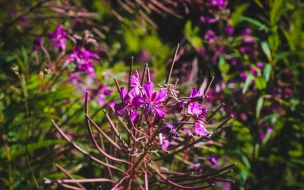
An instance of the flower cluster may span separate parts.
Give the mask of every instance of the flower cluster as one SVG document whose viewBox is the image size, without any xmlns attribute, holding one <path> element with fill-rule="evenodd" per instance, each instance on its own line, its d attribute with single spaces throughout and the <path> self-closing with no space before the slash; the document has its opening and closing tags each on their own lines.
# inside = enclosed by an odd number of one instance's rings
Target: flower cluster
<svg viewBox="0 0 304 190">
<path fill-rule="evenodd" d="M 58 26 L 55 32 L 49 32 L 48 36 L 49 38 L 52 42 L 54 46 L 58 48 L 64 52 L 65 52 L 66 48 L 66 41 L 67 33 L 63 31 L 63 30 L 62 26 Z"/>
<path fill-rule="evenodd" d="M 52 121 L 54 126 L 57 130 L 72 146 L 95 162 L 103 166 L 108 174 L 109 178 L 88 179 L 80 180 L 53 180 L 45 179 L 45 183 L 61 183 L 67 187 L 65 183 L 69 181 L 81 187 L 80 182 L 109 182 L 112 186 L 105 186 L 106 189 L 130 189 L 141 186 L 141 189 L 148 189 L 151 183 L 155 183 L 167 185 L 180 189 L 203 189 L 212 186 L 223 179 L 218 177 L 231 172 L 227 170 L 236 164 L 232 164 L 220 169 L 212 169 L 210 174 L 203 174 L 201 170 L 197 170 L 195 166 L 200 165 L 196 157 L 197 153 L 190 151 L 191 147 L 198 147 L 197 144 L 210 141 L 212 134 L 228 122 L 231 117 L 228 118 L 214 129 L 209 132 L 206 127 L 211 118 L 218 112 L 221 106 L 213 111 L 207 118 L 208 110 L 204 105 L 207 89 L 202 92 L 196 88 L 192 88 L 189 95 L 185 97 L 178 97 L 179 93 L 176 89 L 177 81 L 173 84 L 169 83 L 171 73 L 168 74 L 166 83 L 162 86 L 158 84 L 159 90 L 151 79 L 148 64 L 143 71 L 141 78 L 136 70 L 134 75 L 130 69 L 129 84 L 127 88 L 121 87 L 116 79 L 115 80 L 120 96 L 121 102 L 111 107 L 118 117 L 118 122 L 114 121 L 115 115 L 111 118 L 109 113 L 104 109 L 105 117 L 109 124 L 111 130 L 103 131 L 92 119 L 88 113 L 88 102 L 90 98 L 89 91 L 86 92 L 85 105 L 86 124 L 92 140 L 99 153 L 106 159 L 106 163 L 90 155 L 83 149 L 74 143 L 67 137 L 56 123 Z M 171 158 L 175 159 L 175 156 L 186 158 L 186 162 L 182 161 L 178 159 L 173 162 L 190 165 L 183 170 L 176 171 L 167 168 L 167 158 Z M 91 125 L 97 129 L 102 138 L 107 139 L 107 143 L 111 148 L 113 154 L 106 152 L 104 141 L 101 141 L 101 146 L 97 142 L 91 128 Z M 96 91 L 91 91 L 91 96 L 101 91 L 105 95 L 110 92 L 104 86 L 100 86 Z M 119 150 L 122 154 L 115 154 Z M 174 57 L 171 70 L 171 72 L 174 64 Z M 184 181 L 183 176 L 188 176 Z M 229 180 L 224 180 L 228 182 L 234 182 Z M 115 138 L 111 138 L 114 133 Z"/>
<path fill-rule="evenodd" d="M 86 91 L 91 91 L 92 93 L 89 99 L 90 100 L 97 96 L 98 103 L 103 106 L 105 105 L 105 101 L 107 96 L 111 95 L 111 90 L 103 84 L 94 84 L 99 81 L 97 81 L 96 73 L 94 67 L 94 61 L 96 62 L 100 60 L 100 58 L 98 54 L 85 48 L 90 43 L 96 45 L 96 41 L 88 31 L 85 31 L 84 38 L 79 37 L 75 38 L 71 36 L 69 36 L 75 44 L 72 50 L 67 49 L 67 39 L 68 35 L 63 26 L 58 26 L 54 32 L 49 32 L 48 37 L 51 41 L 56 50 L 61 50 L 60 61 L 66 54 L 66 52 L 72 52 L 63 59 L 67 60 L 64 62 L 62 67 L 65 68 L 68 64 L 72 63 L 77 67 L 70 67 L 69 72 L 69 81 L 72 85 L 76 86 L 77 91 L 83 93 Z M 37 37 L 34 41 L 34 51 L 38 52 L 41 48 L 46 55 L 47 53 L 47 57 L 50 57 L 42 42 L 43 42 L 41 37 Z M 77 40 L 82 39 L 82 46 L 78 45 Z"/>
<path fill-rule="evenodd" d="M 130 80 L 131 88 L 129 92 L 122 86 L 119 90 L 121 99 L 121 103 L 115 104 L 114 108 L 117 115 L 122 116 L 127 120 L 136 124 L 139 122 L 138 109 L 142 109 L 143 115 L 148 121 L 152 119 L 157 120 L 163 120 L 164 124 L 160 130 L 164 133 L 166 133 L 168 137 L 173 136 L 178 137 L 179 135 L 175 129 L 175 125 L 179 123 L 178 121 L 174 123 L 167 122 L 167 117 L 172 118 L 172 113 L 187 116 L 192 117 L 196 120 L 193 122 L 188 122 L 188 124 L 192 124 L 194 134 L 201 136 L 206 136 L 210 133 L 205 129 L 206 122 L 204 119 L 208 112 L 208 109 L 203 108 L 202 103 L 205 99 L 205 95 L 200 92 L 196 88 L 192 88 L 190 93 L 188 97 L 179 98 L 171 93 L 176 90 L 174 86 L 168 87 L 173 84 L 167 84 L 166 87 L 161 87 L 157 92 L 155 89 L 155 85 L 152 81 L 148 81 L 143 85 L 140 84 L 140 79 L 136 71 L 137 75 L 130 75 Z"/>
</svg>

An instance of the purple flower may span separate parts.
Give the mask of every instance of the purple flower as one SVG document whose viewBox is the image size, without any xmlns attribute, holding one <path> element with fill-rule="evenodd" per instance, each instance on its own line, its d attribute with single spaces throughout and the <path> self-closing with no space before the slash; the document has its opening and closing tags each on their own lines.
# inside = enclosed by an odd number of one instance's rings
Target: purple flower
<svg viewBox="0 0 304 190">
<path fill-rule="evenodd" d="M 73 86 L 74 84 L 77 88 L 77 90 L 81 90 L 82 89 L 80 84 L 81 80 L 80 75 L 79 73 L 70 73 L 68 79 L 69 77 L 69 81 Z"/>
<path fill-rule="evenodd" d="M 134 107 L 139 107 L 144 106 L 145 108 L 143 114 L 147 116 L 151 116 L 151 115 L 155 116 L 155 118 L 160 119 L 161 119 L 165 116 L 165 112 L 163 108 L 162 107 L 162 103 L 166 98 L 167 93 L 167 89 L 163 88 L 158 92 L 155 92 L 154 90 L 154 86 L 153 82 L 149 81 L 144 85 L 142 90 L 144 94 L 143 97 L 139 96 L 137 96 L 133 99 L 132 104 L 136 106 Z"/>
<path fill-rule="evenodd" d="M 12 16 L 16 14 L 15 10 L 11 8 L 9 8 L 8 13 L 11 17 Z"/>
<path fill-rule="evenodd" d="M 19 21 L 19 22 L 22 26 L 24 31 L 25 29 L 26 31 L 29 21 L 29 20 L 28 16 L 22 16 Z"/>
<path fill-rule="evenodd" d="M 202 56 L 206 55 L 206 49 L 203 47 L 202 46 L 199 50 L 199 52 Z"/>
<path fill-rule="evenodd" d="M 175 131 L 175 127 L 174 125 L 170 123 L 166 123 L 165 126 L 163 126 L 160 130 L 160 132 L 167 134 L 168 137 L 172 136 L 171 135 L 175 137 L 179 137 L 180 136 L 176 130 Z"/>
<path fill-rule="evenodd" d="M 38 38 L 35 38 L 34 43 L 34 51 L 38 51 L 41 49 L 42 43 L 42 39 L 40 37 L 36 37 Z"/>
<path fill-rule="evenodd" d="M 240 72 L 239 76 L 240 76 L 245 82 L 248 76 L 245 72 Z"/>
<path fill-rule="evenodd" d="M 140 86 L 141 88 L 139 75 L 136 69 L 136 75 L 131 75 L 130 78 L 130 84 L 131 88 L 137 87 L 140 88 Z"/>
<path fill-rule="evenodd" d="M 261 62 L 257 62 L 256 65 L 261 71 L 263 68 L 263 63 Z"/>
<path fill-rule="evenodd" d="M 165 150 L 166 149 L 169 147 L 169 142 L 168 138 L 164 137 L 162 137 L 162 146 Z"/>
<path fill-rule="evenodd" d="M 97 89 L 93 90 L 92 96 L 97 96 L 98 98 L 98 103 L 102 106 L 104 106 L 106 102 L 106 100 L 105 102 L 106 97 L 110 95 L 112 91 L 110 88 L 106 87 L 106 85 L 105 84 L 101 84 Z"/>
<path fill-rule="evenodd" d="M 218 165 L 217 160 L 215 156 L 211 156 L 210 158 L 209 156 L 209 160 L 213 165 L 217 165 L 217 163 Z"/>
<path fill-rule="evenodd" d="M 188 109 L 188 113 L 192 115 L 193 114 L 197 114 L 201 113 L 202 109 L 202 107 L 200 103 L 196 102 L 191 102 L 190 104 L 189 102 Z"/>
<path fill-rule="evenodd" d="M 56 30 L 56 32 L 49 32 L 48 36 L 51 41 L 52 41 L 54 46 L 59 48 L 64 51 L 65 51 L 66 47 L 66 38 L 67 34 L 63 31 L 62 26 L 58 26 Z"/>
<path fill-rule="evenodd" d="M 139 54 L 137 58 L 137 61 L 140 63 L 147 63 L 151 61 L 151 58 L 148 52 L 144 49 L 142 49 Z"/>
<path fill-rule="evenodd" d="M 217 9 L 222 10 L 225 6 L 225 1 L 223 0 L 209 0 L 210 6 L 212 8 L 219 8 Z"/>
<path fill-rule="evenodd" d="M 214 43 L 215 41 L 215 33 L 211 30 L 207 30 L 207 32 L 205 34 L 204 39 L 205 39 L 209 41 L 209 43 Z"/>
<path fill-rule="evenodd" d="M 231 36 L 233 33 L 233 28 L 230 26 L 229 26 L 225 28 L 225 31 L 228 36 Z"/>
<path fill-rule="evenodd" d="M 199 90 L 195 89 L 197 88 L 192 88 L 190 92 L 190 93 L 189 97 L 191 98 L 188 103 L 188 113 L 191 114 L 200 114 L 202 110 L 202 108 L 201 104 L 196 101 L 199 100 L 200 100 L 202 96 L 200 94 Z"/>
<path fill-rule="evenodd" d="M 204 122 L 197 120 L 194 124 L 194 133 L 200 136 L 206 136 L 210 134 L 205 127 L 205 126 Z"/>
<path fill-rule="evenodd" d="M 134 88 L 128 93 L 123 86 L 120 90 L 120 96 L 122 101 L 123 102 L 119 104 L 115 104 L 114 108 L 117 115 L 122 116 L 126 118 L 131 120 L 132 122 L 137 123 L 138 121 L 139 120 L 137 111 L 134 108 L 133 110 L 134 106 L 132 103 L 133 100 L 135 96 L 136 96 L 139 94 L 139 90 L 138 88 Z"/>
<path fill-rule="evenodd" d="M 98 60 L 99 58 L 99 56 L 95 53 L 89 51 L 83 48 L 84 47 L 77 46 L 73 51 L 73 53 L 69 56 L 68 61 L 73 62 L 75 63 L 80 71 L 86 72 L 91 74 L 91 77 L 94 77 L 95 73 L 93 66 L 92 59 L 94 59 Z"/>
<path fill-rule="evenodd" d="M 251 35 L 252 34 L 252 30 L 249 28 L 247 28 L 243 31 L 242 35 Z"/>
</svg>

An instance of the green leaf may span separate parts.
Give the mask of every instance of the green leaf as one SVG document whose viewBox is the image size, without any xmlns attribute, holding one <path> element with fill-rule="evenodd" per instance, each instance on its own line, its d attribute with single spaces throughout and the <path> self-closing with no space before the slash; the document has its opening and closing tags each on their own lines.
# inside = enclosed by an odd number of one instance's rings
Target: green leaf
<svg viewBox="0 0 304 190">
<path fill-rule="evenodd" d="M 188 20 L 185 25 L 185 32 L 189 34 L 192 32 L 192 22 Z"/>
<path fill-rule="evenodd" d="M 255 83 L 258 89 L 261 90 L 265 89 L 266 87 L 266 81 L 264 77 L 256 77 L 255 79 Z"/>
<path fill-rule="evenodd" d="M 254 1 L 260 8 L 264 8 L 262 2 L 261 4 L 260 0 L 254 0 Z"/>
<path fill-rule="evenodd" d="M 270 31 L 269 30 L 269 28 L 264 24 L 259 21 L 248 17 L 242 16 L 240 17 L 240 21 L 245 21 L 250 23 L 259 27 L 259 30 L 264 30 L 266 32 Z"/>
<path fill-rule="evenodd" d="M 261 46 L 263 51 L 266 55 L 269 61 L 272 61 L 271 53 L 268 43 L 264 41 L 265 42 L 261 42 Z"/>
<path fill-rule="evenodd" d="M 35 142 L 37 143 L 28 144 L 28 153 L 31 154 L 36 150 L 41 148 L 50 146 L 56 144 L 60 144 L 66 142 L 65 140 L 44 140 L 46 141 Z M 20 144 L 13 148 L 18 150 L 13 151 L 12 149 L 12 160 L 16 158 L 21 155 L 25 154 L 26 152 L 26 147 L 24 144 Z"/>
<path fill-rule="evenodd" d="M 257 102 L 256 109 L 256 118 L 258 119 L 260 117 L 260 113 L 263 105 L 264 99 L 264 97 L 260 97 Z"/>
<path fill-rule="evenodd" d="M 273 53 L 274 52 L 275 52 L 279 46 L 280 45 L 280 41 L 277 30 L 278 28 L 279 27 L 276 26 L 272 27 L 271 31 L 272 33 L 268 38 L 268 40 L 269 46 Z"/>
<path fill-rule="evenodd" d="M 23 57 L 24 59 L 24 64 L 27 64 L 28 62 L 28 55 L 25 48 L 22 46 L 21 48 Z"/>
<path fill-rule="evenodd" d="M 267 65 L 266 63 L 266 67 L 265 65 L 263 72 L 263 75 L 267 82 L 269 81 L 270 76 L 272 68 L 271 64 L 269 62 Z"/>
<path fill-rule="evenodd" d="M 224 58 L 225 57 L 221 56 L 219 58 L 219 63 L 218 63 L 220 71 L 224 73 L 227 73 L 228 72 L 230 67 L 229 64 L 226 63 Z"/>
<path fill-rule="evenodd" d="M 242 90 L 242 93 L 245 94 L 245 93 L 252 82 L 254 78 L 254 76 L 252 75 L 248 75 L 248 76 L 245 82 L 244 86 Z"/>
<path fill-rule="evenodd" d="M 246 8 L 247 6 L 248 5 L 244 4 L 242 5 L 241 5 L 237 7 L 236 8 L 231 17 L 232 19 L 232 25 L 235 26 L 241 21 L 241 16 Z"/>
<path fill-rule="evenodd" d="M 283 13 L 283 1 L 281 0 L 274 0 L 271 8 L 270 15 L 270 24 L 273 26 L 275 26 L 277 22 L 278 22 L 280 18 L 282 13 Z"/>
</svg>

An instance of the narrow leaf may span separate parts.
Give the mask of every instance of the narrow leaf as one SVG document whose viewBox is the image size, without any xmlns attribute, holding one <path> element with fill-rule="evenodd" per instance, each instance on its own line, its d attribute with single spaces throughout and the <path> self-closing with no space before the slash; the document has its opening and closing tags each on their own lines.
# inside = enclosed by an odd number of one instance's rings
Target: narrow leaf
<svg viewBox="0 0 304 190">
<path fill-rule="evenodd" d="M 266 64 L 266 66 L 265 66 L 263 71 L 263 75 L 267 82 L 269 81 L 270 76 L 272 68 L 271 64 L 269 63 L 270 64 Z"/>
<path fill-rule="evenodd" d="M 263 105 L 264 99 L 263 97 L 260 97 L 257 102 L 256 109 L 256 118 L 258 119 L 260 117 L 260 113 Z"/>
<path fill-rule="evenodd" d="M 261 90 L 265 89 L 266 87 L 266 81 L 264 77 L 256 77 L 255 79 L 255 83 L 258 89 Z"/>
<path fill-rule="evenodd" d="M 264 41 L 265 42 L 261 42 L 261 46 L 263 51 L 266 55 L 269 61 L 271 61 L 272 60 L 271 53 L 268 43 Z"/>
<path fill-rule="evenodd" d="M 247 79 L 246 79 L 242 92 L 244 95 L 245 93 L 252 82 L 254 78 L 254 76 L 252 75 L 248 75 Z"/>
</svg>

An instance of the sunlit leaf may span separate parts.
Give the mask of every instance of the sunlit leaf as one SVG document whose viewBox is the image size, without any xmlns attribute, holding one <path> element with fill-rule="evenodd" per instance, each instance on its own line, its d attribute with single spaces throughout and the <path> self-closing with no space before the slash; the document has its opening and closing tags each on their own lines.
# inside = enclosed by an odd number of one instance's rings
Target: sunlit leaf
<svg viewBox="0 0 304 190">
<path fill-rule="evenodd" d="M 272 61 L 271 52 L 269 46 L 267 42 L 261 42 L 261 46 L 263 51 L 266 55 L 269 61 Z"/>
<path fill-rule="evenodd" d="M 270 76 L 272 67 L 270 63 L 269 64 L 265 64 L 267 65 L 265 66 L 263 71 L 263 75 L 267 82 L 269 81 Z"/>
<path fill-rule="evenodd" d="M 253 80 L 254 80 L 254 76 L 252 75 L 248 75 L 248 76 L 245 82 L 244 86 L 242 90 L 242 93 L 245 94 L 245 93 L 250 85 L 251 85 Z"/>
<path fill-rule="evenodd" d="M 257 102 L 256 109 L 256 118 L 259 118 L 260 116 L 261 110 L 263 105 L 264 99 L 264 97 L 260 97 Z"/>
</svg>

